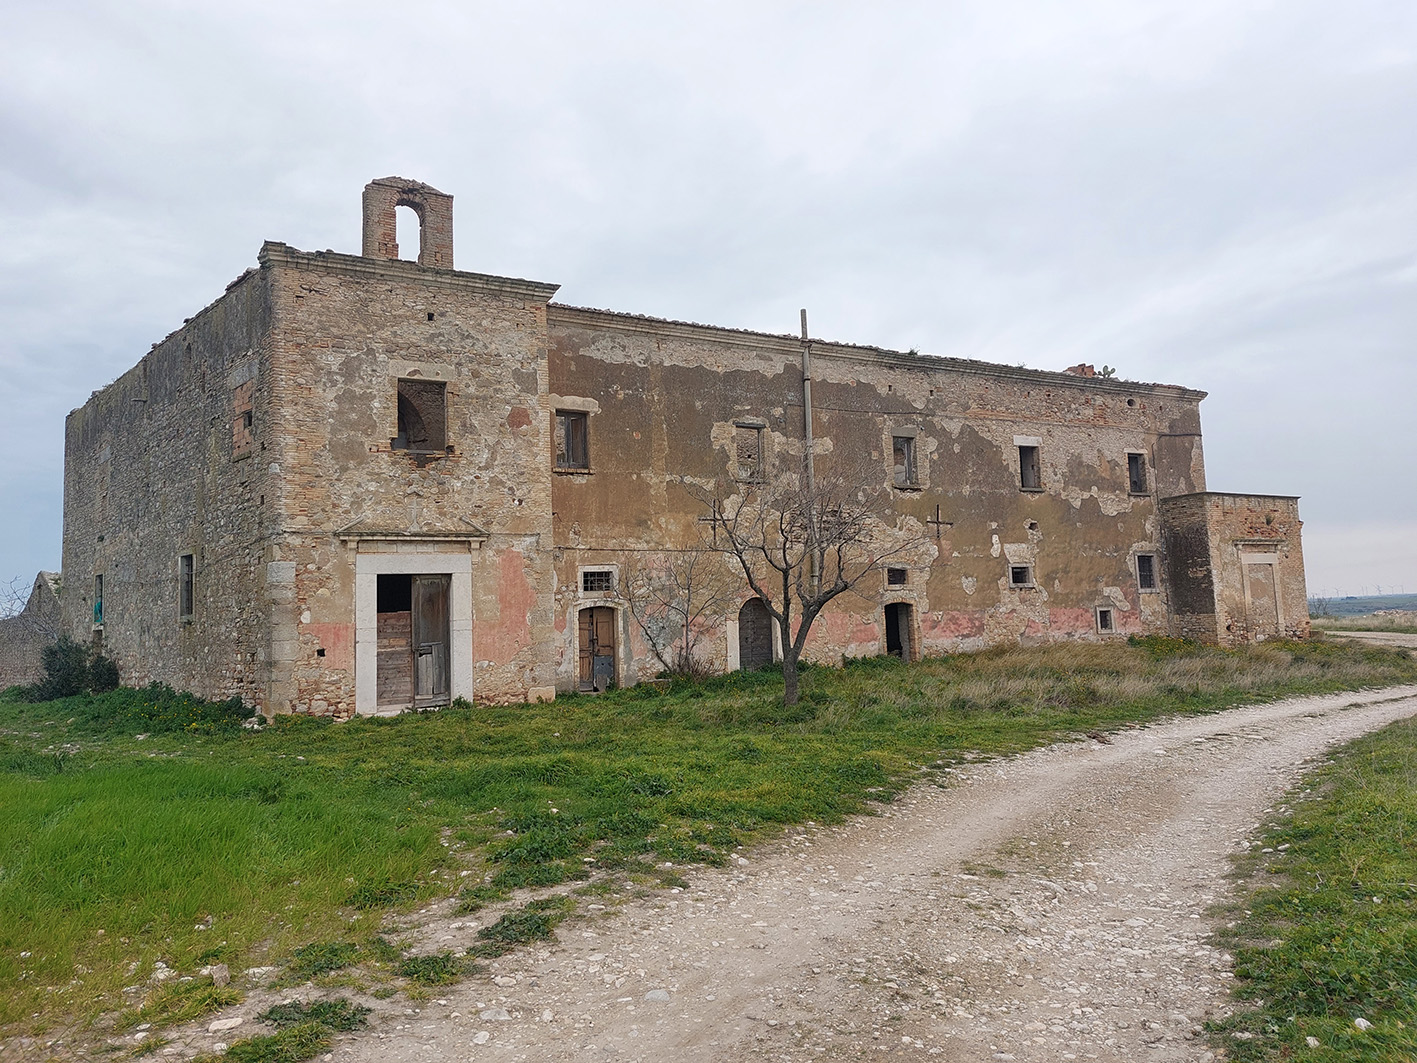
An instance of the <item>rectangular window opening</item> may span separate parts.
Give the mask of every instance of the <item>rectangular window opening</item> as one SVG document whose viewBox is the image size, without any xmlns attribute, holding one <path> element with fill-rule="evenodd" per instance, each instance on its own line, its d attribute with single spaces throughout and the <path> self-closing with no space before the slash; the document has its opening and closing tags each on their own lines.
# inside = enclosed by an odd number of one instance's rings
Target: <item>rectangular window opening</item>
<svg viewBox="0 0 1417 1063">
<path fill-rule="evenodd" d="M 1143 590 L 1157 590 L 1155 555 L 1145 554 L 1139 554 L 1136 559 L 1137 564 L 1138 587 Z"/>
<path fill-rule="evenodd" d="M 584 570 L 581 577 L 582 591 L 586 593 L 608 593 L 614 591 L 614 570 Z"/>
<path fill-rule="evenodd" d="M 184 618 L 191 618 L 194 612 L 194 554 L 184 554 L 179 557 L 179 617 Z"/>
<path fill-rule="evenodd" d="M 576 469 L 588 469 L 588 416 L 585 412 L 571 411 L 557 411 L 555 426 L 555 463 L 557 468 Z"/>
<path fill-rule="evenodd" d="M 397 383 L 397 434 L 391 441 L 391 449 L 423 454 L 443 454 L 447 451 L 446 428 L 446 382 L 417 379 L 399 379 Z"/>
<path fill-rule="evenodd" d="M 1114 631 L 1113 611 L 1111 608 L 1099 608 L 1096 610 L 1097 628 L 1098 632 L 1110 632 Z"/>
<path fill-rule="evenodd" d="M 1010 585 L 1014 587 L 1032 587 L 1034 584 L 1032 567 L 1028 565 L 1010 566 L 1009 577 Z"/>
<path fill-rule="evenodd" d="M 915 449 L 915 438 L 908 436 L 892 436 L 893 465 L 893 482 L 896 487 L 916 486 L 918 482 Z"/>
<path fill-rule="evenodd" d="M 1022 445 L 1018 447 L 1020 468 L 1020 486 L 1022 490 L 1031 491 L 1042 490 L 1041 477 L 1040 447 L 1035 445 Z"/>
<path fill-rule="evenodd" d="M 1148 490 L 1145 455 L 1140 453 L 1128 453 L 1128 462 L 1129 488 L 1131 494 L 1147 494 Z"/>
<path fill-rule="evenodd" d="M 104 622 L 104 575 L 95 573 L 94 581 L 93 624 L 101 626 Z"/>
<path fill-rule="evenodd" d="M 763 476 L 763 428 L 759 426 L 738 424 L 734 428 L 735 477 L 742 480 L 760 480 Z"/>
<path fill-rule="evenodd" d="M 888 586 L 903 586 L 907 584 L 908 572 L 906 568 L 895 568 L 893 567 L 886 570 L 886 581 Z"/>
</svg>

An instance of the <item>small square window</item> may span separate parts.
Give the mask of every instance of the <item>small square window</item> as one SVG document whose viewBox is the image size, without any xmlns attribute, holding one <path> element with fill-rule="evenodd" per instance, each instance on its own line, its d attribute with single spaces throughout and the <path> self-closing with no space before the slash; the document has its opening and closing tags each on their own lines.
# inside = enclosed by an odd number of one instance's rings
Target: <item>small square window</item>
<svg viewBox="0 0 1417 1063">
<path fill-rule="evenodd" d="M 1104 633 L 1109 633 L 1115 631 L 1113 612 L 1112 608 L 1097 608 L 1096 615 L 1097 631 Z"/>
<path fill-rule="evenodd" d="M 442 381 L 415 379 L 399 379 L 397 383 L 397 435 L 391 442 L 391 449 L 421 454 L 446 454 L 446 384 Z"/>
<path fill-rule="evenodd" d="M 912 487 L 918 485 L 915 448 L 916 440 L 910 436 L 892 436 L 893 465 L 893 484 L 898 487 Z"/>
<path fill-rule="evenodd" d="M 902 586 L 906 585 L 908 576 L 908 570 L 904 568 L 897 568 L 893 567 L 886 570 L 886 582 L 888 586 Z"/>
<path fill-rule="evenodd" d="M 578 469 L 588 469 L 588 416 L 585 412 L 573 411 L 557 411 L 555 427 L 555 463 L 557 468 Z"/>
<path fill-rule="evenodd" d="M 192 617 L 194 613 L 194 555 L 190 554 L 180 555 L 179 562 L 179 616 L 184 619 Z"/>
<path fill-rule="evenodd" d="M 582 591 L 586 593 L 607 593 L 614 590 L 614 570 L 605 570 L 586 570 L 582 572 L 581 579 Z"/>
<path fill-rule="evenodd" d="M 1136 556 L 1138 585 L 1141 590 L 1153 591 L 1157 589 L 1156 566 L 1156 560 L 1155 555 L 1147 554 L 1140 554 Z"/>
<path fill-rule="evenodd" d="M 1147 476 L 1145 455 L 1140 453 L 1128 453 L 1128 464 L 1129 488 L 1131 494 L 1148 494 Z"/>
<path fill-rule="evenodd" d="M 1041 475 L 1040 447 L 1035 445 L 1022 445 L 1018 447 L 1020 468 L 1020 484 L 1021 490 L 1030 491 L 1042 490 Z"/>
<path fill-rule="evenodd" d="M 1017 565 L 1009 567 L 1009 581 L 1011 587 L 1030 587 L 1034 585 L 1032 565 Z"/>
<path fill-rule="evenodd" d="M 764 473 L 763 452 L 763 434 L 764 430 L 761 426 L 748 424 L 737 424 L 734 430 L 734 438 L 735 478 L 751 482 L 761 479 Z"/>
</svg>

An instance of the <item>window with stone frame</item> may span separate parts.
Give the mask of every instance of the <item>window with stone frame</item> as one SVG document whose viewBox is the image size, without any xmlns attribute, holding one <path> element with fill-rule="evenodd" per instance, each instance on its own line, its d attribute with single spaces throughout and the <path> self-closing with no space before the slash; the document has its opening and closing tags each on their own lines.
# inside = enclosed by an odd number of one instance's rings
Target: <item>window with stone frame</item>
<svg viewBox="0 0 1417 1063">
<path fill-rule="evenodd" d="M 446 421 L 446 385 L 445 381 L 400 378 L 397 383 L 397 434 L 391 441 L 391 448 L 417 454 L 443 454 L 447 452 Z"/>
<path fill-rule="evenodd" d="M 734 478 L 745 481 L 757 481 L 763 479 L 765 473 L 763 447 L 764 427 L 749 423 L 740 423 L 734 425 Z"/>
<path fill-rule="evenodd" d="M 1033 566 L 1029 565 L 1010 565 L 1008 572 L 1010 586 L 1016 588 L 1029 588 L 1034 586 Z"/>
<path fill-rule="evenodd" d="M 555 466 L 559 469 L 589 469 L 588 440 L 588 414 L 582 411 L 558 410 L 555 415 Z"/>
<path fill-rule="evenodd" d="M 1042 491 L 1040 446 L 1036 445 L 1018 445 L 1020 472 L 1020 489 L 1026 491 Z"/>
<path fill-rule="evenodd" d="M 1112 609 L 1107 607 L 1100 607 L 1096 609 L 1096 624 L 1098 633 L 1110 633 L 1115 631 L 1114 618 L 1114 614 Z"/>
<path fill-rule="evenodd" d="M 1136 554 L 1138 588 L 1144 591 L 1154 591 L 1158 589 L 1156 558 L 1155 554 Z"/>
<path fill-rule="evenodd" d="M 615 575 L 612 569 L 588 569 L 582 571 L 581 577 L 582 591 L 588 593 L 608 594 L 613 592 L 615 588 Z"/>
<path fill-rule="evenodd" d="M 895 587 L 905 586 L 908 581 L 908 569 L 901 567 L 890 567 L 886 569 L 886 580 L 887 586 Z"/>
<path fill-rule="evenodd" d="M 893 484 L 897 487 L 914 487 L 919 485 L 916 461 L 916 437 L 909 435 L 892 435 Z"/>
</svg>

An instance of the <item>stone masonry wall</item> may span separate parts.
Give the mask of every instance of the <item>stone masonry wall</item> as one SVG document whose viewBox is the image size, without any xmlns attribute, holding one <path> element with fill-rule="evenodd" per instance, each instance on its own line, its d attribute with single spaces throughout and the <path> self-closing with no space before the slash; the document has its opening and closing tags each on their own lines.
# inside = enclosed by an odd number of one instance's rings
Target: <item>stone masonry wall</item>
<svg viewBox="0 0 1417 1063">
<path fill-rule="evenodd" d="M 1251 571 L 1248 603 L 1245 557 L 1278 557 L 1274 573 L 1277 591 L 1279 637 L 1305 638 L 1310 634 L 1307 594 L 1300 533 L 1302 525 L 1298 513 L 1298 499 L 1290 497 L 1211 493 L 1205 496 L 1216 586 L 1217 619 L 1221 640 L 1230 644 L 1252 641 L 1262 634 L 1254 575 Z"/>
<path fill-rule="evenodd" d="M 486 536 L 473 554 L 473 649 L 476 697 L 481 700 L 518 700 L 551 690 L 551 537 L 545 305 L 555 286 L 425 269 L 405 262 L 303 252 L 267 243 L 260 258 L 271 275 L 276 330 L 273 376 L 281 415 L 276 431 L 281 534 L 272 545 L 266 591 L 273 604 L 272 637 L 277 659 L 270 702 L 275 709 L 346 716 L 354 712 L 355 556 L 381 536 Z M 397 385 L 400 378 L 446 382 L 447 450 L 442 455 L 418 455 L 391 448 L 397 432 Z"/>
<path fill-rule="evenodd" d="M 269 294 L 265 276 L 249 270 L 224 295 L 154 347 L 137 365 L 69 415 L 66 426 L 62 610 L 65 630 L 78 640 L 100 639 L 128 685 L 143 685 L 155 678 L 212 699 L 236 695 L 261 705 L 266 681 L 267 625 L 256 573 L 264 551 L 274 497 L 269 462 Z M 179 556 L 194 555 L 193 616 L 179 614 Z M 104 575 L 104 625 L 96 629 L 93 613 L 94 575 Z"/>
</svg>

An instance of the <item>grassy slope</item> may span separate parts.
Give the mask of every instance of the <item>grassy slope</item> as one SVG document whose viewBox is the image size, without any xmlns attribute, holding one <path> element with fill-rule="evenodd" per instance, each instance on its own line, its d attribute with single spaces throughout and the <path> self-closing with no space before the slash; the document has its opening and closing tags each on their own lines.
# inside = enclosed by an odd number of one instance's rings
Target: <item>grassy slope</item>
<svg viewBox="0 0 1417 1063">
<path fill-rule="evenodd" d="M 1159 641 L 1148 646 L 1081 645 L 963 655 L 905 666 L 888 659 L 808 672 L 801 706 L 782 709 L 780 676 L 741 674 L 669 691 L 629 690 L 532 706 L 480 707 L 338 725 L 293 718 L 258 734 L 204 721 L 199 705 L 154 711 L 130 691 L 38 705 L 0 704 L 0 1034 L 57 1027 L 143 1000 L 121 987 L 143 983 L 157 959 L 184 973 L 217 960 L 233 967 L 288 960 L 293 949 L 311 942 L 367 938 L 385 905 L 408 905 L 476 882 L 482 895 L 582 876 L 584 867 L 646 869 L 645 861 L 720 862 L 724 852 L 784 823 L 834 820 L 909 784 L 921 766 L 968 751 L 1011 753 L 1081 730 L 1145 721 L 1165 712 L 1209 710 L 1263 697 L 1417 681 L 1417 661 L 1399 651 L 1311 643 L 1225 652 Z"/>
<path fill-rule="evenodd" d="M 1248 913 L 1234 926 L 1232 943 L 1237 961 L 1237 994 L 1255 1004 L 1219 1025 L 1216 1031 L 1236 1061 L 1311 1060 L 1315 1063 L 1408 1063 L 1417 1058 L 1417 722 L 1409 719 L 1351 744 L 1306 780 L 1290 814 L 1266 833 L 1259 853 L 1244 862 L 1249 880 Z M 1366 1033 L 1354 1024 L 1358 1017 L 1374 1024 Z"/>
</svg>

